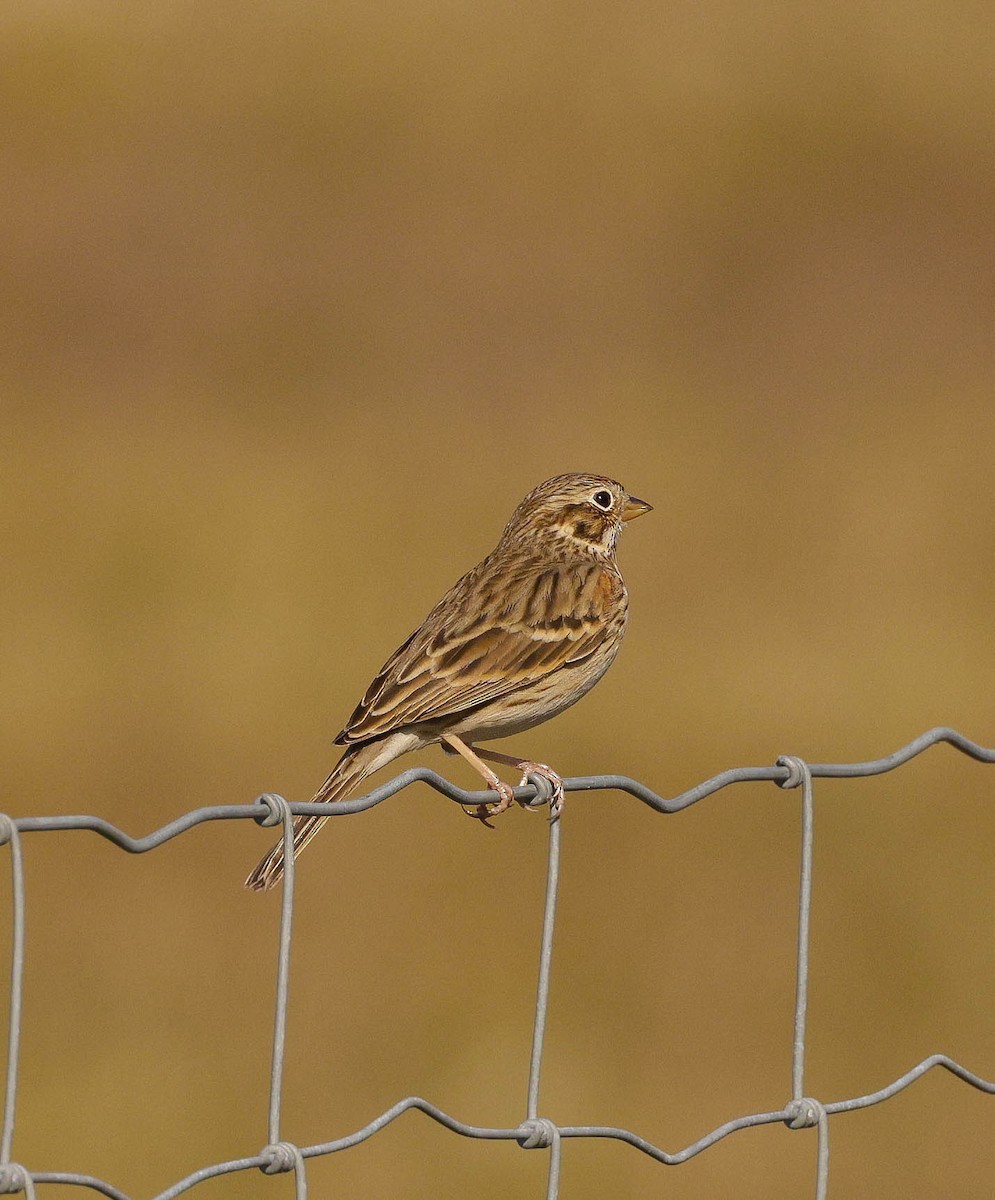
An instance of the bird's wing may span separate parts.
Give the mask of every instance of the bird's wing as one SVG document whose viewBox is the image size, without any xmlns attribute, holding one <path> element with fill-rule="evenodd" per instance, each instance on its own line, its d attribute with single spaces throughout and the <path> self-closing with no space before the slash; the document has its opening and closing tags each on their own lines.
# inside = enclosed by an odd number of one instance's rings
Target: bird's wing
<svg viewBox="0 0 995 1200">
<path fill-rule="evenodd" d="M 619 574 L 609 566 L 591 562 L 488 571 L 486 562 L 459 581 L 381 669 L 336 742 L 348 744 L 370 740 L 407 725 L 450 718 L 528 686 L 559 669 L 582 661 L 620 633 L 625 591 Z"/>
</svg>

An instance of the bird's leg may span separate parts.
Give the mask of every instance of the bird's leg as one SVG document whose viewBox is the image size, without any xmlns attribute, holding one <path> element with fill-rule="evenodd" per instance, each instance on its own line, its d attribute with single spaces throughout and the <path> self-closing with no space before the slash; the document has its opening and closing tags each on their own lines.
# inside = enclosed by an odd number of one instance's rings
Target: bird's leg
<svg viewBox="0 0 995 1200">
<path fill-rule="evenodd" d="M 481 804 L 464 810 L 467 814 L 480 820 L 490 828 L 487 818 L 498 815 L 508 809 L 515 799 L 512 787 L 503 781 L 483 762 L 474 749 L 453 734 L 442 734 L 440 740 L 443 744 L 443 748 L 447 748 L 461 755 L 481 776 L 490 788 L 497 793 L 499 800 L 495 805 Z"/>
<path fill-rule="evenodd" d="M 487 749 L 476 747 L 475 752 L 479 758 L 516 767 L 523 773 L 519 786 L 525 785 L 530 775 L 538 776 L 546 780 L 550 785 L 552 794 L 549 801 L 551 817 L 558 817 L 563 808 L 564 798 L 564 791 L 561 777 L 550 767 L 546 764 L 530 760 L 523 760 L 515 756 Z M 531 811 L 535 811 L 531 802 L 520 802 L 523 807 Z"/>
</svg>

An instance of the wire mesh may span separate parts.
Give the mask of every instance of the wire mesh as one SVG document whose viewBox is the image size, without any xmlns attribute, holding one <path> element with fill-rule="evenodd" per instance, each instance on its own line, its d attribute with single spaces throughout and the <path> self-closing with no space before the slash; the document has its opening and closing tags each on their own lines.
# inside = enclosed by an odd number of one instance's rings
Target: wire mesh
<svg viewBox="0 0 995 1200">
<path fill-rule="evenodd" d="M 286 854 L 279 932 L 267 1144 L 256 1154 L 203 1167 L 159 1193 L 155 1200 L 173 1200 L 206 1180 L 255 1168 L 267 1174 L 294 1172 L 297 1200 L 307 1198 L 306 1160 L 341 1152 L 369 1140 L 408 1111 L 419 1111 L 451 1132 L 472 1139 L 515 1141 L 521 1148 L 549 1150 L 546 1200 L 558 1198 L 562 1143 L 575 1138 L 612 1139 L 635 1148 L 661 1164 L 680 1165 L 741 1129 L 781 1122 L 793 1129 L 816 1128 L 815 1200 L 827 1200 L 829 1168 L 829 1117 L 864 1108 L 889 1100 L 937 1066 L 984 1093 L 995 1094 L 995 1085 L 942 1053 L 931 1054 L 879 1091 L 825 1103 L 805 1093 L 805 1058 L 814 823 L 814 778 L 864 778 L 897 769 L 933 745 L 945 743 L 980 763 L 995 763 L 995 750 L 983 747 L 950 728 L 938 726 L 884 758 L 858 763 L 811 764 L 796 756 L 782 755 L 773 766 L 732 768 L 666 800 L 640 782 L 615 774 L 563 779 L 565 791 L 615 789 L 629 794 L 659 813 L 676 813 L 734 783 L 769 780 L 781 787 L 802 789 L 802 822 L 792 1063 L 791 1099 L 778 1111 L 747 1114 L 722 1124 L 679 1151 L 668 1152 L 629 1129 L 597 1125 L 560 1125 L 541 1113 L 539 1096 L 555 926 L 561 843 L 559 818 L 549 822 L 546 896 L 541 931 L 534 1021 L 525 1115 L 519 1124 L 502 1128 L 469 1125 L 417 1095 L 402 1098 L 362 1128 L 324 1143 L 300 1146 L 281 1137 L 281 1116 L 295 877 L 291 847 L 293 816 L 308 814 L 347 816 L 371 809 L 419 780 L 460 805 L 474 805 L 494 799 L 488 791 L 465 791 L 428 768 L 411 768 L 362 797 L 333 804 L 291 803 L 273 793 L 262 794 L 253 805 L 207 806 L 187 813 L 142 838 L 133 838 L 99 816 L 12 817 L 0 814 L 0 844 L 9 844 L 12 875 L 10 998 L 3 1120 L 0 1129 L 0 1194 L 22 1192 L 33 1198 L 38 1184 L 76 1185 L 115 1200 L 133 1200 L 110 1183 L 85 1174 L 34 1170 L 12 1159 L 18 1086 L 26 905 L 21 836 L 25 832 L 90 830 L 130 853 L 146 853 L 208 821 L 242 819 L 282 828 Z M 549 802 L 547 781 L 538 778 L 514 790 L 517 800 L 536 806 Z"/>
</svg>

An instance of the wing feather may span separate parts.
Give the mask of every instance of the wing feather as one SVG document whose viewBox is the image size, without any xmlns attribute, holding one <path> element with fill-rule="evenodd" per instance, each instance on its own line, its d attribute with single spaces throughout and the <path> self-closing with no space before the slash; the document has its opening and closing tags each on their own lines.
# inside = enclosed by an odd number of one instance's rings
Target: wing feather
<svg viewBox="0 0 995 1200">
<path fill-rule="evenodd" d="M 618 572 L 602 563 L 524 565 L 514 571 L 486 560 L 451 588 L 421 626 L 384 664 L 336 742 L 351 744 L 380 737 L 403 726 L 451 718 L 522 689 L 558 670 L 584 660 L 619 632 L 617 623 L 607 618 L 625 596 Z"/>
</svg>

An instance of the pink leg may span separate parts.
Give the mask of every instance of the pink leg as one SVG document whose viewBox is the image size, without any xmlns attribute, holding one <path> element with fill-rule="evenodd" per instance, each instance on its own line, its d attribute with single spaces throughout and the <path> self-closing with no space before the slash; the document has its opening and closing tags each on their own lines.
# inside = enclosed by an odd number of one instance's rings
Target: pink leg
<svg viewBox="0 0 995 1200">
<path fill-rule="evenodd" d="M 492 790 L 496 792 L 499 798 L 496 804 L 490 805 L 483 804 L 470 808 L 463 808 L 466 813 L 480 820 L 489 827 L 487 818 L 501 814 L 509 808 L 515 799 L 512 787 L 503 781 L 485 764 L 474 750 L 455 735 L 443 734 L 440 740 L 447 746 L 462 756 L 481 776 Z"/>
<path fill-rule="evenodd" d="M 491 750 L 474 747 L 476 754 L 479 758 L 515 767 L 523 773 L 519 786 L 527 784 L 529 775 L 538 776 L 546 780 L 551 786 L 550 811 L 551 818 L 559 817 L 564 803 L 564 791 L 561 777 L 546 764 L 530 760 L 523 760 L 514 756 Z M 534 810 L 532 804 L 522 804 L 531 811 Z"/>
</svg>

